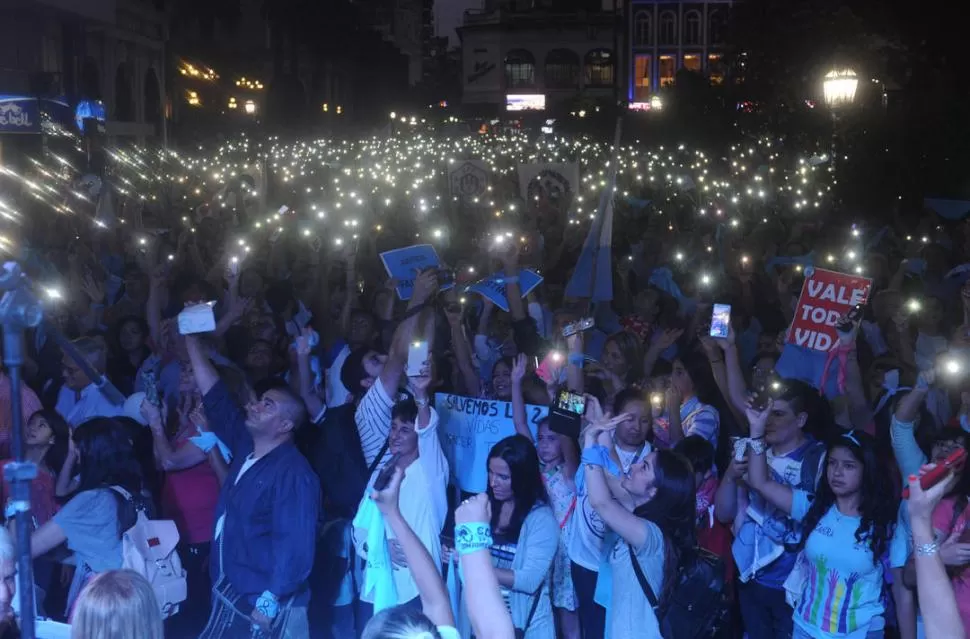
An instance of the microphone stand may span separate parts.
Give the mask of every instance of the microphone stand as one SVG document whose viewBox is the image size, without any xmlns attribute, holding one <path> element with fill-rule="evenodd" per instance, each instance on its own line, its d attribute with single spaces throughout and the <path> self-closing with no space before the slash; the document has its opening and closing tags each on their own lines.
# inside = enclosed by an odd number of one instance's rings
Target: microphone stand
<svg viewBox="0 0 970 639">
<path fill-rule="evenodd" d="M 36 327 L 43 322 L 43 306 L 28 290 L 28 281 L 16 262 L 6 262 L 0 272 L 0 289 L 3 293 L 0 303 L 0 323 L 3 333 L 3 361 L 9 377 L 11 390 L 11 428 L 13 461 L 7 464 L 4 470 L 4 477 L 11 485 L 11 500 L 6 510 L 15 512 L 15 522 L 17 557 L 17 570 L 21 587 L 19 592 L 20 610 L 20 631 L 22 639 L 35 639 L 34 583 L 30 542 L 32 525 L 30 511 L 30 485 L 37 475 L 37 466 L 25 460 L 24 429 L 21 390 L 24 359 L 24 334 L 27 329 Z M 105 397 L 115 405 L 123 403 L 125 398 L 104 376 L 96 372 L 83 355 L 53 325 L 45 324 L 46 329 L 64 351 L 95 384 Z"/>
</svg>

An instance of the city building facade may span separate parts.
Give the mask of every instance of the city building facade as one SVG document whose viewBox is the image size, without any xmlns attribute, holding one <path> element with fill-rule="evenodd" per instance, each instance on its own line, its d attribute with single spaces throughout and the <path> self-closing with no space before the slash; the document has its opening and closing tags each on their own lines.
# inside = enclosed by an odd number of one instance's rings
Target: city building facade
<svg viewBox="0 0 970 639">
<path fill-rule="evenodd" d="M 631 103 L 646 103 L 663 88 L 672 84 L 679 70 L 684 69 L 706 74 L 714 85 L 723 83 L 727 77 L 726 50 L 730 12 L 734 4 L 733 0 L 711 0 L 687 2 L 672 2 L 668 0 L 630 0 L 626 13 L 628 31 L 626 40 L 629 44 L 627 100 Z"/>
<path fill-rule="evenodd" d="M 493 2 L 478 10 L 467 10 L 458 30 L 462 52 L 462 97 L 464 105 L 487 105 L 505 107 L 508 95 L 521 94 L 541 95 L 549 108 L 565 104 L 581 96 L 593 100 L 611 101 L 616 93 L 616 52 L 623 41 L 617 13 L 602 10 L 598 5 L 566 11 L 559 4 L 546 2 Z"/>
<path fill-rule="evenodd" d="M 164 16 L 150 0 L 0 0 L 0 9 L 5 17 L 0 22 L 0 95 L 16 98 L 54 100 L 82 114 L 104 120 L 105 133 L 110 138 L 127 138 L 143 142 L 149 139 L 165 140 L 166 132 L 165 50 L 166 28 Z"/>
</svg>

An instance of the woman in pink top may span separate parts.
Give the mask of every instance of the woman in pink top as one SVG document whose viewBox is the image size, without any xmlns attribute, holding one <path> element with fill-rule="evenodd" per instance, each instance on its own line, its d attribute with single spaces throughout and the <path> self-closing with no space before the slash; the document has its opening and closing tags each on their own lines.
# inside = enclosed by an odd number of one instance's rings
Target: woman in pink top
<svg viewBox="0 0 970 639">
<path fill-rule="evenodd" d="M 160 411 L 146 400 L 142 406 L 142 414 L 148 421 L 152 431 L 156 459 L 165 476 L 161 497 L 162 518 L 174 520 L 180 533 L 180 556 L 187 574 L 188 598 L 173 622 L 179 625 L 177 636 L 193 636 L 201 630 L 208 618 L 211 587 L 208 568 L 216 508 L 222 481 L 219 471 L 225 467 L 217 445 L 207 449 L 198 437 L 207 427 L 202 416 L 200 396 L 190 388 L 181 388 L 182 401 L 177 415 L 171 419 L 176 429 L 176 435 L 169 440 Z M 220 458 L 210 462 L 211 456 Z"/>
</svg>

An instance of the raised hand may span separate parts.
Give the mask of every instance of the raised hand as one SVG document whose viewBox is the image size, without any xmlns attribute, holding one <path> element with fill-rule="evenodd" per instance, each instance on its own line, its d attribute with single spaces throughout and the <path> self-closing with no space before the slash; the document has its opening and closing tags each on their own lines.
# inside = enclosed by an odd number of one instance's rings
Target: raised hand
<svg viewBox="0 0 970 639">
<path fill-rule="evenodd" d="M 92 274 L 89 272 L 84 275 L 82 282 L 82 290 L 84 291 L 94 304 L 103 304 L 105 300 L 105 290 L 103 285 L 95 280 Z"/>
<path fill-rule="evenodd" d="M 308 356 L 311 352 L 312 349 L 311 342 L 314 330 L 308 326 L 301 329 L 301 334 L 296 339 L 296 351 L 299 356 Z"/>
<path fill-rule="evenodd" d="M 463 501 L 455 511 L 455 524 L 487 523 L 491 521 L 491 504 L 487 493 L 481 493 Z"/>
<path fill-rule="evenodd" d="M 527 368 L 527 357 L 523 354 L 519 354 L 514 358 L 511 374 L 512 383 L 520 386 L 525 376 Z"/>
<path fill-rule="evenodd" d="M 632 418 L 631 414 L 625 413 L 615 417 L 611 417 L 607 414 L 602 419 L 589 423 L 582 433 L 585 448 L 596 445 L 609 445 L 611 441 L 611 435 L 618 425 Z"/>
<path fill-rule="evenodd" d="M 654 343 L 655 347 L 661 352 L 665 351 L 679 340 L 684 333 L 684 329 L 665 329 Z"/>
<path fill-rule="evenodd" d="M 415 279 L 412 298 L 415 304 L 423 304 L 432 298 L 437 291 L 438 285 L 437 273 L 435 269 L 429 268 L 419 273 Z"/>
<path fill-rule="evenodd" d="M 773 407 L 773 399 L 769 401 L 763 410 L 758 410 L 750 401 L 745 411 L 745 415 L 749 423 L 750 433 L 752 438 L 764 437 L 767 421 Z"/>
</svg>

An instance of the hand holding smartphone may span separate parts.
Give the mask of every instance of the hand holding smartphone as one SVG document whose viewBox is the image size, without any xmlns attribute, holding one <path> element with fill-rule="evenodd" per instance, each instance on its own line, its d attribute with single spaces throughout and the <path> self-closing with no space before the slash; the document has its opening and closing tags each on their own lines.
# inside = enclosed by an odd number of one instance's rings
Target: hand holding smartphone
<svg viewBox="0 0 970 639">
<path fill-rule="evenodd" d="M 376 491 L 382 491 L 386 489 L 392 478 L 399 459 L 397 454 L 391 456 L 384 468 L 380 472 L 375 480 L 372 488 Z"/>
<path fill-rule="evenodd" d="M 586 397 L 582 394 L 572 392 L 566 389 L 561 389 L 549 409 L 549 426 L 551 431 L 578 439 L 580 432 L 581 421 L 586 409 Z"/>
<path fill-rule="evenodd" d="M 416 377 L 420 376 L 428 360 L 428 342 L 423 340 L 412 342 L 409 347 L 406 375 L 409 377 Z"/>
<path fill-rule="evenodd" d="M 932 469 L 920 477 L 920 486 L 924 491 L 930 489 L 941 481 L 951 472 L 961 472 L 967 460 L 967 451 L 962 448 L 958 448 L 946 458 Z M 904 488 L 902 495 L 903 499 L 908 499 L 910 495 L 910 490 L 908 486 Z"/>
<path fill-rule="evenodd" d="M 712 338 L 725 339 L 729 336 L 731 312 L 732 308 L 730 304 L 714 304 L 712 313 L 710 329 L 709 333 Z"/>
</svg>

